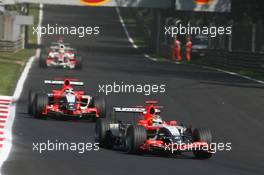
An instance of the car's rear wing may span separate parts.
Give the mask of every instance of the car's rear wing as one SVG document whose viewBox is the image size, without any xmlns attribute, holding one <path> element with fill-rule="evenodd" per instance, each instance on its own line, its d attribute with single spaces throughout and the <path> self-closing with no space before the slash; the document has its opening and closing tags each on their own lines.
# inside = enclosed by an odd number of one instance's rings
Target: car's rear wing
<svg viewBox="0 0 264 175">
<path fill-rule="evenodd" d="M 70 47 L 70 43 L 65 43 L 61 42 L 63 43 L 59 42 L 51 42 L 51 45 L 55 45 L 62 44 L 68 47 L 69 45 Z"/>
<path fill-rule="evenodd" d="M 110 116 L 111 120 L 112 120 L 117 122 L 117 116 L 116 118 L 117 113 L 131 113 L 135 115 L 133 115 L 134 119 L 134 123 L 136 120 L 135 116 L 136 117 L 138 116 L 137 114 L 147 115 L 150 111 L 149 111 L 150 109 L 145 108 L 147 107 L 135 107 L 131 108 L 121 107 L 113 107 L 113 111 Z M 161 112 L 160 109 L 154 108 L 151 109 L 155 109 L 155 110 L 154 114 L 155 113 L 157 114 Z"/>
<path fill-rule="evenodd" d="M 84 82 L 73 81 L 67 80 L 64 81 L 60 80 L 44 80 L 45 85 L 46 84 L 57 85 L 65 85 L 67 82 L 67 87 L 69 85 L 80 86 L 84 86 Z"/>
<path fill-rule="evenodd" d="M 130 108 L 117 107 L 115 107 L 113 108 L 114 112 L 120 112 L 135 113 L 142 113 L 146 112 L 146 108 L 142 107 Z M 155 108 L 155 112 L 158 113 L 162 112 L 160 110 L 160 109 Z"/>
</svg>

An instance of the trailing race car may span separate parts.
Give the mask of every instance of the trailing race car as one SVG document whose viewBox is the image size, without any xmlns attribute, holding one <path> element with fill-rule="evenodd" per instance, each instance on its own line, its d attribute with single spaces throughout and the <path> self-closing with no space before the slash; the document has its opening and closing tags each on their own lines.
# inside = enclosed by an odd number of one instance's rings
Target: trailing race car
<svg viewBox="0 0 264 175">
<path fill-rule="evenodd" d="M 106 106 L 104 98 L 97 97 L 93 97 L 84 93 L 84 91 L 74 91 L 72 86 L 82 86 L 85 84 L 82 82 L 78 82 L 74 79 L 68 79 L 61 80 L 63 79 L 51 80 L 45 80 L 45 84 L 62 85 L 60 89 L 53 90 L 49 93 L 46 93 L 40 90 L 30 90 L 28 98 L 28 113 L 38 118 L 46 119 L 48 116 L 65 117 L 70 117 L 73 119 L 85 119 L 90 118 L 94 121 L 99 118 L 104 118 L 106 114 Z"/>
<path fill-rule="evenodd" d="M 39 60 L 39 66 L 44 68 L 49 67 L 57 67 L 73 69 L 81 69 L 82 67 L 82 60 L 81 56 L 77 53 L 76 49 L 69 47 L 71 46 L 67 43 L 65 43 L 61 40 L 60 40 L 57 42 L 52 43 L 50 47 L 44 51 L 41 51 L 41 54 Z"/>
<path fill-rule="evenodd" d="M 125 108 L 115 107 L 112 116 L 114 119 L 110 120 L 104 119 L 100 119 L 96 122 L 95 131 L 95 141 L 99 143 L 100 147 L 103 147 L 111 149 L 120 149 L 129 153 L 133 153 L 135 154 L 147 152 L 154 153 L 159 153 L 167 155 L 176 154 L 180 154 L 184 152 L 192 151 L 196 158 L 203 159 L 210 158 L 213 154 L 210 149 L 210 144 L 212 141 L 212 135 L 209 129 L 204 128 L 200 129 L 194 129 L 180 125 L 175 121 L 166 122 L 162 120 L 159 114 L 162 106 L 155 106 L 156 101 L 146 101 L 147 105 L 134 108 Z M 116 122 L 115 116 L 117 112 L 125 112 L 137 114 L 143 119 L 138 120 L 136 124 L 126 123 L 120 121 Z"/>
</svg>

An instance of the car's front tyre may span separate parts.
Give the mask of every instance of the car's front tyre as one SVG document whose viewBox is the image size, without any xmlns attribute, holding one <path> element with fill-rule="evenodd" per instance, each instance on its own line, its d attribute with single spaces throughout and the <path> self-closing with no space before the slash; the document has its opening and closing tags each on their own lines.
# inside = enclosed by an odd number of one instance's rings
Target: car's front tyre
<svg viewBox="0 0 264 175">
<path fill-rule="evenodd" d="M 196 142 L 206 142 L 209 146 L 207 147 L 210 147 L 210 145 L 212 142 L 212 135 L 210 129 L 206 128 L 196 128 L 195 130 L 194 128 L 193 135 L 193 141 Z M 213 153 L 210 152 L 210 150 L 193 150 L 193 152 L 194 156 L 198 159 L 209 159 L 212 155 Z"/>
<path fill-rule="evenodd" d="M 29 115 L 33 115 L 35 108 L 34 101 L 37 94 L 41 92 L 40 90 L 29 90 L 28 95 L 28 113 Z"/>
<path fill-rule="evenodd" d="M 127 152 L 131 154 L 138 154 L 142 153 L 140 149 L 140 147 L 147 139 L 147 134 L 146 129 L 142 126 L 136 125 L 132 125 L 128 127 L 126 136 L 125 145 Z"/>
<path fill-rule="evenodd" d="M 48 105 L 49 102 L 48 97 L 46 94 L 42 93 L 38 93 L 35 98 L 34 103 L 35 106 L 34 115 L 36 118 L 45 119 L 48 117 L 45 115 L 43 115 L 44 110 L 45 110 L 47 105 Z"/>
<path fill-rule="evenodd" d="M 104 98 L 100 97 L 94 97 L 93 101 L 94 105 L 94 106 L 97 110 L 98 114 L 99 112 L 99 117 L 101 118 L 105 118 L 106 116 L 106 102 Z"/>
<path fill-rule="evenodd" d="M 82 57 L 78 55 L 76 57 L 76 62 L 75 69 L 80 69 L 78 70 L 82 69 L 83 63 Z"/>
<path fill-rule="evenodd" d="M 108 146 L 108 137 L 107 139 L 108 134 L 107 134 L 110 130 L 110 122 L 109 120 L 100 118 L 100 119 L 97 120 L 95 126 L 95 142 L 99 143 L 99 146 L 105 148 L 109 147 Z"/>
<path fill-rule="evenodd" d="M 41 53 L 39 59 L 39 67 L 42 68 L 46 68 L 47 66 L 46 60 L 47 58 L 47 54 L 46 53 L 41 51 Z"/>
</svg>

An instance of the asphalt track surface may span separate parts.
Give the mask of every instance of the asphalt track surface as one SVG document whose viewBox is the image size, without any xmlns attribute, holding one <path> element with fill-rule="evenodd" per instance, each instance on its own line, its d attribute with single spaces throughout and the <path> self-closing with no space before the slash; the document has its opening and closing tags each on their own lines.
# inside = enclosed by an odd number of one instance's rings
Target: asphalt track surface
<svg viewBox="0 0 264 175">
<path fill-rule="evenodd" d="M 113 174 L 117 175 L 154 174 L 227 174 L 245 175 L 264 174 L 263 166 L 264 154 L 263 144 L 264 108 L 264 90 L 262 86 L 241 78 L 211 70 L 202 69 L 190 66 L 180 65 L 164 62 L 153 62 L 143 57 L 138 50 L 132 48 L 126 37 L 114 8 L 96 8 L 53 6 L 44 6 L 44 24 L 53 24 L 79 26 L 99 25 L 101 29 L 101 36 L 78 39 L 75 35 L 64 39 L 79 49 L 85 59 L 83 71 L 75 71 L 56 69 L 39 69 L 36 61 L 33 66 L 27 79 L 22 96 L 17 105 L 16 119 L 13 128 L 13 148 L 8 160 L 4 164 L 2 171 L 3 175 L 43 175 L 52 174 L 75 175 L 98 175 Z M 40 154 L 32 150 L 32 143 L 50 140 L 53 141 L 58 140 L 64 142 L 94 142 L 94 124 L 88 122 L 48 120 L 39 120 L 31 117 L 26 113 L 27 94 L 29 88 L 44 89 L 43 80 L 66 75 L 81 79 L 86 83 L 86 90 L 91 94 L 98 94 L 98 84 L 106 84 L 116 82 L 126 82 L 132 84 L 166 84 L 166 93 L 147 96 L 140 94 L 111 94 L 106 97 L 109 108 L 113 105 L 120 106 L 127 106 L 143 104 L 145 99 L 159 99 L 160 104 L 165 106 L 163 114 L 164 119 L 176 119 L 180 122 L 197 127 L 209 127 L 213 132 L 215 142 L 232 142 L 232 152 L 218 152 L 210 160 L 196 160 L 190 155 L 167 158 L 151 155 L 140 156 L 127 154 L 117 151 L 100 149 L 98 152 L 94 151 L 79 154 L 75 152 L 47 152 Z M 43 39 L 46 44 L 54 40 L 55 36 L 50 36 Z"/>
</svg>

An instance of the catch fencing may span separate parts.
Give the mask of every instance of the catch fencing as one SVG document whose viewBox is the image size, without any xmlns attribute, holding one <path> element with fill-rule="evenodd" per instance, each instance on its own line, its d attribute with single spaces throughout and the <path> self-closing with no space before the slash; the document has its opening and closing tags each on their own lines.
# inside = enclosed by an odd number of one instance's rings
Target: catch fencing
<svg viewBox="0 0 264 175">
<path fill-rule="evenodd" d="M 222 66 L 238 70 L 242 69 L 248 71 L 253 71 L 257 72 L 264 73 L 264 54 L 259 53 L 243 52 L 234 52 L 236 51 L 231 52 L 224 50 L 209 50 L 205 51 L 205 55 L 206 62 L 210 64 L 211 65 Z"/>
</svg>

